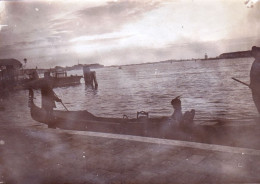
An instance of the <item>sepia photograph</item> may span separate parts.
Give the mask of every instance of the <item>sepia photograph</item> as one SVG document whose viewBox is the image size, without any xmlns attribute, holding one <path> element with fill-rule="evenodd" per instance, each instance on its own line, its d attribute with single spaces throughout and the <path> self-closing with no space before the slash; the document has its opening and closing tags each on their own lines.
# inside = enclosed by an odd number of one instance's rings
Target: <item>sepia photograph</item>
<svg viewBox="0 0 260 184">
<path fill-rule="evenodd" d="M 0 0 L 0 184 L 181 184 L 220 183 L 260 183 L 260 18 L 260 0 Z"/>
</svg>

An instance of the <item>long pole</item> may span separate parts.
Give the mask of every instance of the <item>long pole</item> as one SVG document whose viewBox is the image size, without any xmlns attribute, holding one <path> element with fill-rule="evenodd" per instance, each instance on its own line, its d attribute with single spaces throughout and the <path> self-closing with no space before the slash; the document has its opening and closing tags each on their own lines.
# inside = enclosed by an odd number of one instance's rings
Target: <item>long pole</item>
<svg viewBox="0 0 260 184">
<path fill-rule="evenodd" d="M 248 86 L 246 87 L 250 87 L 249 84 L 248 84 L 237 79 L 233 77 L 232 78 L 232 79 L 242 84 Z"/>
<path fill-rule="evenodd" d="M 60 101 L 63 106 L 66 110 L 67 111 L 69 111 L 63 103 L 64 102 Z M 55 96 L 58 98 L 58 97 L 54 91 L 53 91 Z"/>
<path fill-rule="evenodd" d="M 61 103 L 66 110 L 67 111 L 69 111 L 63 103 L 61 100 Z"/>
</svg>

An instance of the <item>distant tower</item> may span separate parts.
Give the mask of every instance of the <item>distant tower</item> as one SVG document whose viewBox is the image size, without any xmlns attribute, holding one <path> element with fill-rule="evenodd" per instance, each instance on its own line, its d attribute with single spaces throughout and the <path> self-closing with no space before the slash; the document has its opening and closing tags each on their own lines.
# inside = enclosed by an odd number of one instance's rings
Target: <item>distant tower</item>
<svg viewBox="0 0 260 184">
<path fill-rule="evenodd" d="M 205 60 L 209 59 L 208 58 L 208 56 L 206 52 L 205 54 Z"/>
</svg>

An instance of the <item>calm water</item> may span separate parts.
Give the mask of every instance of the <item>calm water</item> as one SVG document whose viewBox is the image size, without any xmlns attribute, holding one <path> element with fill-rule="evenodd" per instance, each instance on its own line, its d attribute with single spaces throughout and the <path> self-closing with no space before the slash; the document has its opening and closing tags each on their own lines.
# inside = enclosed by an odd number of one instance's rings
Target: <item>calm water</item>
<svg viewBox="0 0 260 184">
<path fill-rule="evenodd" d="M 79 85 L 53 89 L 56 93 L 63 101 L 69 110 L 87 110 L 98 116 L 113 117 L 120 117 L 124 114 L 132 118 L 136 117 L 136 112 L 141 110 L 148 111 L 151 116 L 170 116 L 173 110 L 170 104 L 171 99 L 182 94 L 183 111 L 193 109 L 197 110 L 195 118 L 198 123 L 211 120 L 218 118 L 223 118 L 235 121 L 243 119 L 251 119 L 257 115 L 251 96 L 250 90 L 245 86 L 232 80 L 231 77 L 235 77 L 245 82 L 249 83 L 249 73 L 253 58 L 242 59 L 202 61 L 192 61 L 142 65 L 132 66 L 125 66 L 120 69 L 116 67 L 109 67 L 95 70 L 96 72 L 99 85 L 97 92 L 85 87 L 84 81 Z M 27 105 L 28 97 L 28 91 L 18 91 L 10 94 L 8 99 L 1 101 L 6 111 L 0 111 L 0 115 L 2 124 L 7 122 L 22 125 L 28 125 L 37 124 L 31 119 Z M 40 106 L 40 92 L 36 90 L 36 103 Z M 72 71 L 71 73 L 82 75 L 82 71 Z M 57 109 L 65 109 L 59 103 Z"/>
</svg>

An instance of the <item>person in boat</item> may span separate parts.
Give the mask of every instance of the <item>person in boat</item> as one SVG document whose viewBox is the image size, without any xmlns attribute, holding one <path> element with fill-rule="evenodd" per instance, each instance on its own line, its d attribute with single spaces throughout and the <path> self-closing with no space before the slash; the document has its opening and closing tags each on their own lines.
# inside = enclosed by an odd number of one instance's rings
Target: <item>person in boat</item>
<svg viewBox="0 0 260 184">
<path fill-rule="evenodd" d="M 253 46 L 251 51 L 252 55 L 255 59 L 251 67 L 250 74 L 250 84 L 249 86 L 252 92 L 252 97 L 259 114 L 260 114 L 260 47 Z"/>
<path fill-rule="evenodd" d="M 183 116 L 181 104 L 180 96 L 177 97 L 173 99 L 172 98 L 171 104 L 174 110 L 174 111 L 171 117 L 171 120 L 174 121 L 175 124 L 179 125 L 181 122 Z"/>
<path fill-rule="evenodd" d="M 42 110 L 43 108 L 46 112 L 46 119 L 49 128 L 52 128 L 52 125 L 49 124 L 53 118 L 53 108 L 56 108 L 55 101 L 57 102 L 61 102 L 61 98 L 60 100 L 55 94 L 53 90 L 52 85 L 50 78 L 50 74 L 49 72 L 45 72 L 44 75 L 44 81 L 42 81 L 41 89 L 42 101 Z"/>
<path fill-rule="evenodd" d="M 180 97 L 180 96 L 177 97 L 173 99 L 172 98 L 171 104 L 174 110 L 173 114 L 172 114 L 171 118 L 170 118 L 173 123 L 174 124 L 178 126 L 188 126 L 193 123 L 193 121 L 195 114 L 195 110 L 193 109 L 190 111 L 186 111 L 183 115 L 182 110 L 181 102 Z"/>
</svg>

